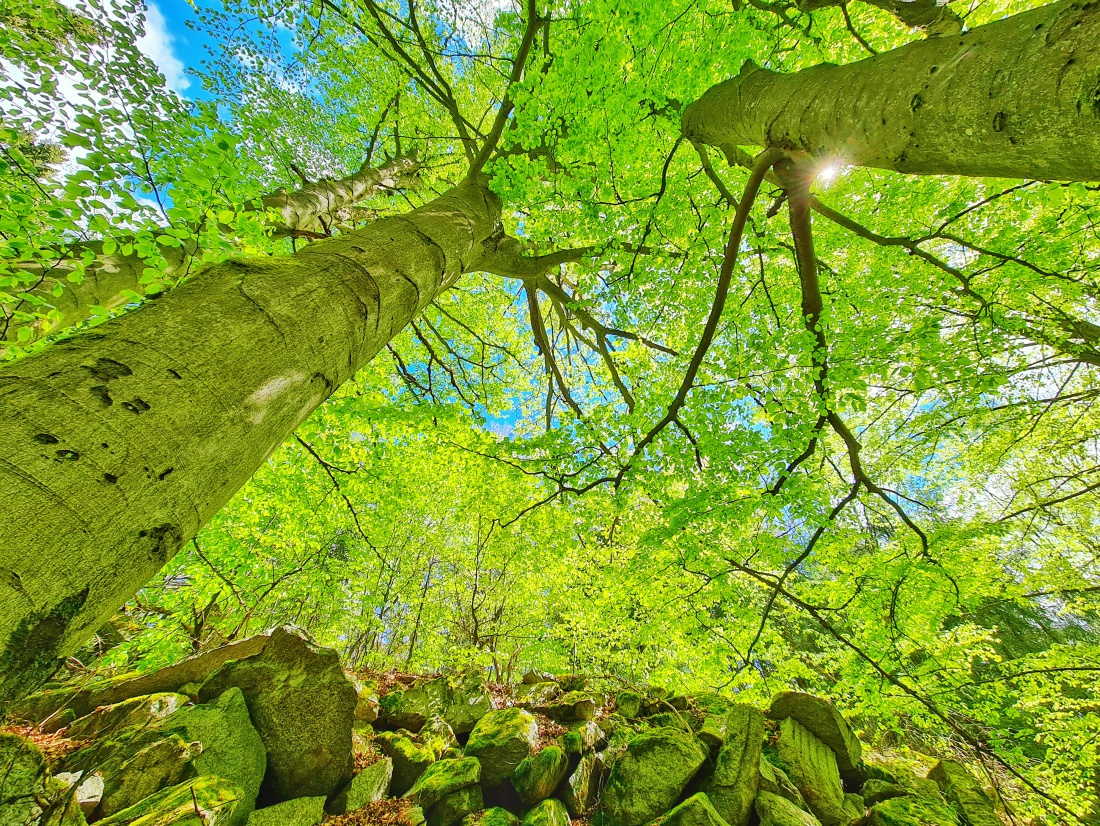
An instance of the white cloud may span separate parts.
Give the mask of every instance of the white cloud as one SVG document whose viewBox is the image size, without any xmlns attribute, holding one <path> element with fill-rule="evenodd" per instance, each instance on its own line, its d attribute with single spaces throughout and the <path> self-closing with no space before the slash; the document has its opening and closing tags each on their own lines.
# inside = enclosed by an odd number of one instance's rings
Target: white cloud
<svg viewBox="0 0 1100 826">
<path fill-rule="evenodd" d="M 157 6 L 151 2 L 147 2 L 145 17 L 145 33 L 137 42 L 137 47 L 154 62 L 165 77 L 167 87 L 182 95 L 190 85 L 190 80 L 186 77 L 184 64 L 175 54 L 173 50 L 174 37 L 168 32 L 165 18 Z"/>
</svg>

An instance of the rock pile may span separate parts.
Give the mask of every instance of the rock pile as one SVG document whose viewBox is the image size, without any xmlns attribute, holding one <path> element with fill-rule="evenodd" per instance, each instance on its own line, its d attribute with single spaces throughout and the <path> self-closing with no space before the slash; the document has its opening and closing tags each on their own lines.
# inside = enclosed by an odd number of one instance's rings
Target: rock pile
<svg viewBox="0 0 1100 826">
<path fill-rule="evenodd" d="M 941 760 L 927 776 L 864 760 L 861 744 L 837 709 L 825 700 L 798 692 L 779 693 L 766 712 L 715 694 L 672 696 L 661 690 L 600 692 L 582 678 L 529 674 L 506 696 L 477 676 L 368 680 L 345 674 L 334 651 L 321 648 L 290 627 L 203 654 L 152 674 L 82 686 L 57 686 L 25 699 L 8 713 L 36 726 L 0 734 L 0 825 L 81 826 L 312 826 L 324 820 L 332 826 L 569 826 L 577 820 L 600 826 L 998 826 L 1001 822 L 981 785 L 960 762 Z"/>
</svg>

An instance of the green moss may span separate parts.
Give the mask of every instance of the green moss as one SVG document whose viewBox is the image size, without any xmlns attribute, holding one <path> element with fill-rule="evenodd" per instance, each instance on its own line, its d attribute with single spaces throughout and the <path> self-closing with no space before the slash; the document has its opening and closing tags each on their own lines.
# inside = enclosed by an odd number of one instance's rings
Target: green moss
<svg viewBox="0 0 1100 826">
<path fill-rule="evenodd" d="M 3 797 L 0 815 L 3 823 L 34 823 L 37 817 L 36 797 L 42 796 L 45 791 L 46 763 L 43 755 L 31 742 L 12 734 L 0 734 L 0 763 L 3 767 L 3 781 L 0 787 Z"/>
<path fill-rule="evenodd" d="M 705 793 L 697 793 L 665 814 L 653 823 L 663 826 L 728 826 L 727 822 L 717 812 Z"/>
<path fill-rule="evenodd" d="M 953 811 L 944 803 L 930 798 L 906 796 L 889 799 L 873 806 L 870 811 L 869 826 L 957 826 L 958 822 Z"/>
<path fill-rule="evenodd" d="M 760 820 L 760 826 L 820 826 L 820 822 L 814 817 L 784 798 L 761 790 L 756 797 L 755 808 Z"/>
<path fill-rule="evenodd" d="M 481 778 L 481 767 L 479 761 L 474 758 L 440 760 L 430 765 L 404 795 L 416 804 L 428 809 L 445 796 L 460 789 L 478 784 Z"/>
<path fill-rule="evenodd" d="M 462 826 L 519 826 L 520 820 L 510 812 L 503 808 L 493 807 L 467 816 L 463 819 Z"/>
<path fill-rule="evenodd" d="M 533 751 L 538 741 L 538 725 L 533 715 L 515 706 L 490 712 L 479 720 L 471 733 L 464 752 L 467 756 L 478 757 L 482 766 L 482 780 L 486 786 L 498 785 L 512 775 L 519 763 Z"/>
<path fill-rule="evenodd" d="M 389 741 L 390 752 L 393 762 L 393 773 L 390 793 L 394 796 L 401 796 L 410 789 L 423 772 L 435 761 L 435 756 L 431 750 L 417 744 L 407 737 L 399 736 Z"/>
<path fill-rule="evenodd" d="M 447 794 L 428 810 L 427 815 L 428 826 L 453 826 L 474 812 L 481 810 L 484 804 L 481 786 L 474 785 Z"/>
<path fill-rule="evenodd" d="M 960 762 L 949 760 L 940 760 L 928 774 L 927 778 L 936 782 L 947 800 L 968 826 L 999 826 L 1001 820 L 995 813 L 992 801 L 975 777 Z"/>
<path fill-rule="evenodd" d="M 25 696 L 46 682 L 59 668 L 66 653 L 61 648 L 68 627 L 80 613 L 89 595 L 89 588 L 64 598 L 48 610 L 27 614 L 13 630 L 0 656 L 0 706 Z"/>
<path fill-rule="evenodd" d="M 569 815 L 562 802 L 554 798 L 550 798 L 543 801 L 530 810 L 522 821 L 522 826 L 570 826 Z"/>
<path fill-rule="evenodd" d="M 212 776 L 203 776 L 163 790 L 143 799 L 139 803 L 98 822 L 102 826 L 220 826 L 231 821 L 234 809 L 239 805 L 243 794 L 239 788 L 220 778 Z"/>
<path fill-rule="evenodd" d="M 303 797 L 283 802 L 251 813 L 247 821 L 248 826 L 315 826 L 321 822 L 324 816 L 325 797 Z"/>
<path fill-rule="evenodd" d="M 618 712 L 627 718 L 635 718 L 641 715 L 644 699 L 640 693 L 632 691 L 622 691 L 617 694 L 615 700 Z"/>
<path fill-rule="evenodd" d="M 522 802 L 529 804 L 534 804 L 550 796 L 566 776 L 568 772 L 569 762 L 565 752 L 561 747 L 551 745 L 524 759 L 517 767 L 512 776 L 512 782 Z"/>
<path fill-rule="evenodd" d="M 613 764 L 604 790 L 601 809 L 610 826 L 640 826 L 658 817 L 669 809 L 705 761 L 707 751 L 692 735 L 679 729 L 664 727 L 645 732 L 632 739 L 624 752 Z"/>
</svg>

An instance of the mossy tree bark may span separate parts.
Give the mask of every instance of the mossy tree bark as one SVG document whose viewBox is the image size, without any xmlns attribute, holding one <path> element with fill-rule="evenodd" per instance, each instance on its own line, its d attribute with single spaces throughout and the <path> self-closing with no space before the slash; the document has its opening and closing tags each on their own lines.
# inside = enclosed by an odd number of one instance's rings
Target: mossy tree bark
<svg viewBox="0 0 1100 826">
<path fill-rule="evenodd" d="M 779 74 L 747 63 L 738 76 L 714 86 L 684 111 L 683 130 L 687 139 L 731 151 L 739 145 L 776 147 L 837 162 L 914 174 L 945 174 L 1078 181 L 1100 180 L 1100 4 L 1092 0 L 1063 0 L 956 35 L 923 40 L 849 65 L 822 64 L 791 74 Z"/>
<path fill-rule="evenodd" d="M 0 369 L 0 601 L 0 699 L 16 696 L 41 681 L 130 597 L 214 515 L 297 426 L 443 290 L 476 265 L 482 242 L 500 232 L 500 203 L 484 186 L 466 183 L 407 215 L 379 220 L 367 228 L 311 245 L 292 257 L 229 261 L 209 268 L 155 302 Z"/>
</svg>

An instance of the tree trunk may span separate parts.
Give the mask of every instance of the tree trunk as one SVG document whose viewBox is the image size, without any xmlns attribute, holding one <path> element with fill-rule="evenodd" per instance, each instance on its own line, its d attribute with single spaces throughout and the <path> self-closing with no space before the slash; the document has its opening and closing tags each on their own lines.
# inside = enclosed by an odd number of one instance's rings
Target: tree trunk
<svg viewBox="0 0 1100 826">
<path fill-rule="evenodd" d="M 0 595 L 0 699 L 19 695 L 45 679 L 61 657 L 74 651 L 218 511 L 292 431 L 445 288 L 475 265 L 482 241 L 500 230 L 500 203 L 483 185 L 465 184 L 405 216 L 381 219 L 365 229 L 313 244 L 292 257 L 233 260 L 213 266 L 148 305 L 0 369 Z"/>
<path fill-rule="evenodd" d="M 683 130 L 687 139 L 731 151 L 738 145 L 771 146 L 810 154 L 831 161 L 914 174 L 947 174 L 1082 181 L 1100 180 L 1100 5 L 1093 0 L 1064 0 L 982 26 L 960 35 L 927 39 L 845 66 L 822 64 L 791 74 L 780 74 L 746 63 L 738 76 L 714 86 L 684 111 Z"/>
<path fill-rule="evenodd" d="M 17 303 L 8 311 L 9 317 L 0 324 L 0 341 L 18 342 L 20 329 L 32 329 L 31 341 L 86 320 L 97 306 L 111 311 L 120 308 L 131 300 L 127 293 L 144 294 L 142 278 L 148 262 L 134 250 L 125 255 L 120 248 L 108 255 L 104 254 L 102 240 L 72 245 L 64 249 L 55 265 L 47 269 L 36 264 L 19 267 L 22 272 L 37 282 L 27 293 L 56 310 L 56 319 L 51 322 L 41 317 L 20 318 L 12 313 L 33 313 L 40 305 Z M 298 233 L 328 235 L 328 228 L 356 204 L 379 193 L 414 187 L 419 164 L 413 157 L 399 157 L 375 169 L 364 164 L 355 174 L 335 181 L 325 180 L 308 184 L 293 192 L 282 190 L 260 197 L 260 208 L 277 212 L 279 219 L 271 224 L 273 236 L 278 238 Z M 192 238 L 175 247 L 160 244 L 157 248 L 166 261 L 165 273 L 176 279 L 186 277 L 191 269 L 199 267 L 201 252 Z M 76 268 L 72 265 L 86 251 L 95 256 L 79 285 L 66 278 Z M 52 293 L 59 284 L 63 290 L 58 297 Z"/>
</svg>

